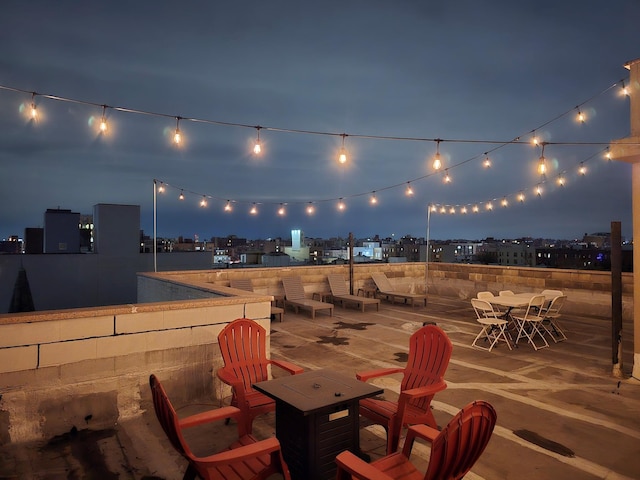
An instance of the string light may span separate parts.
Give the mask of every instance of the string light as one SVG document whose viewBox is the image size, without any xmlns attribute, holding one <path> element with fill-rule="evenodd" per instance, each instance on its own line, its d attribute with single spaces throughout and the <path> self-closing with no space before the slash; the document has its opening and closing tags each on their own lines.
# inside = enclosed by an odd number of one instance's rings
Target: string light
<svg viewBox="0 0 640 480">
<path fill-rule="evenodd" d="M 560 175 L 557 180 L 558 185 L 562 187 L 565 185 L 565 180 L 563 176 L 561 175 Z"/>
<path fill-rule="evenodd" d="M 479 208 L 478 205 L 474 205 L 472 208 L 472 212 L 474 213 L 478 213 L 479 212 Z"/>
<path fill-rule="evenodd" d="M 448 168 L 446 171 L 445 169 L 444 182 L 445 183 L 451 183 L 452 180 L 448 172 Z"/>
<path fill-rule="evenodd" d="M 227 212 L 231 212 L 233 210 L 232 205 L 230 200 L 227 200 L 226 205 L 225 203 L 224 211 Z"/>
<path fill-rule="evenodd" d="M 580 162 L 580 165 L 578 170 L 579 174 L 584 176 L 586 173 L 586 167 L 585 167 L 583 162 Z"/>
<path fill-rule="evenodd" d="M 375 205 L 379 202 L 378 201 L 376 197 L 375 191 L 373 191 L 370 200 L 371 205 Z"/>
<path fill-rule="evenodd" d="M 184 194 L 182 190 L 181 191 L 179 195 L 178 199 L 182 201 L 185 197 L 184 198 Z"/>
<path fill-rule="evenodd" d="M 467 208 L 463 206 L 461 209 L 461 213 L 464 214 L 468 213 L 467 212 Z"/>
<path fill-rule="evenodd" d="M 533 133 L 531 140 L 532 145 L 537 146 L 538 146 L 540 142 L 539 141 L 538 136 L 537 138 L 536 134 L 534 130 Z"/>
<path fill-rule="evenodd" d="M 100 124 L 99 126 L 100 132 L 105 133 L 107 130 L 106 111 L 106 105 L 102 105 L 102 114 Z"/>
<path fill-rule="evenodd" d="M 486 206 L 486 208 L 488 211 L 492 211 L 493 209 L 493 204 L 490 202 L 488 202 Z"/>
<path fill-rule="evenodd" d="M 405 193 L 407 197 L 408 195 L 409 197 L 414 195 L 414 192 L 411 186 L 410 182 L 407 182 L 407 185 Z"/>
<path fill-rule="evenodd" d="M 433 212 L 437 212 L 437 207 L 436 205 L 432 205 L 431 207 L 431 211 Z"/>
<path fill-rule="evenodd" d="M 262 151 L 260 139 L 260 131 L 261 127 L 260 126 L 256 126 L 257 134 L 257 138 L 254 144 L 253 151 L 254 155 L 259 155 Z"/>
<path fill-rule="evenodd" d="M 506 197 L 504 197 L 501 202 L 502 207 L 507 207 L 508 205 L 508 201 Z"/>
<path fill-rule="evenodd" d="M 629 92 L 628 88 L 625 84 L 624 80 L 622 80 L 621 85 L 621 94 L 625 96 L 629 96 Z"/>
<path fill-rule="evenodd" d="M 444 213 L 442 214 L 446 213 L 446 207 L 444 206 L 443 205 L 440 209 L 440 213 Z"/>
<path fill-rule="evenodd" d="M 286 210 L 284 205 L 285 204 L 281 203 L 280 204 L 277 214 L 278 213 L 279 216 L 284 216 L 286 214 Z"/>
<path fill-rule="evenodd" d="M 581 123 L 585 123 L 585 116 L 581 111 L 579 107 L 576 107 L 577 111 L 577 115 L 576 117 L 577 121 Z"/>
<path fill-rule="evenodd" d="M 339 211 L 344 211 L 346 207 L 344 202 L 342 198 L 340 198 L 338 202 L 338 203 L 337 207 Z"/>
<path fill-rule="evenodd" d="M 538 173 L 543 176 L 546 172 L 546 164 L 544 154 L 545 143 L 543 143 L 542 146 L 542 150 L 538 165 Z"/>
<path fill-rule="evenodd" d="M 37 109 L 36 105 L 35 100 L 36 93 L 34 91 L 32 94 L 32 99 L 30 107 L 30 115 L 33 120 L 36 120 L 37 116 Z"/>
<path fill-rule="evenodd" d="M 542 189 L 540 185 L 537 185 L 536 188 L 536 192 L 537 196 L 541 196 L 542 192 Z"/>
<path fill-rule="evenodd" d="M 340 136 L 342 136 L 342 145 L 339 153 L 338 160 L 340 164 L 345 164 L 347 161 L 347 152 L 345 148 L 345 137 L 348 136 L 344 133 Z"/>
<path fill-rule="evenodd" d="M 456 211 L 455 207 L 451 207 L 449 212 L 451 213 L 449 214 L 455 214 L 456 212 Z"/>
<path fill-rule="evenodd" d="M 200 202 L 200 206 L 204 208 L 205 207 L 207 206 L 207 201 L 205 196 L 203 194 L 203 196 Z"/>
<path fill-rule="evenodd" d="M 182 136 L 179 128 L 179 124 L 181 117 L 176 117 L 176 128 L 174 134 L 173 140 L 176 145 L 180 145 L 182 141 Z"/>
<path fill-rule="evenodd" d="M 164 193 L 165 189 L 164 184 L 163 185 L 162 181 L 158 187 L 158 192 L 160 193 Z"/>
<path fill-rule="evenodd" d="M 439 147 L 440 139 L 437 139 L 436 142 L 437 150 L 436 148 L 436 153 L 433 160 L 433 169 L 437 171 L 438 170 L 442 167 L 442 162 L 440 156 Z"/>
<path fill-rule="evenodd" d="M 315 208 L 313 204 L 313 202 L 309 202 L 306 209 L 307 214 L 311 215 L 315 213 Z"/>
<path fill-rule="evenodd" d="M 252 215 L 257 215 L 258 211 L 256 204 L 257 203 L 253 203 L 249 213 Z"/>
<path fill-rule="evenodd" d="M 485 157 L 483 164 L 484 167 L 486 168 L 490 168 L 491 166 L 491 161 L 489 157 L 487 152 L 484 153 Z"/>
<path fill-rule="evenodd" d="M 608 146 L 606 148 L 605 158 L 608 160 L 611 160 L 612 158 L 612 156 Z"/>
<path fill-rule="evenodd" d="M 524 202 L 525 198 L 525 196 L 523 192 L 520 192 L 518 195 L 518 201 L 522 202 L 520 203 Z"/>
</svg>

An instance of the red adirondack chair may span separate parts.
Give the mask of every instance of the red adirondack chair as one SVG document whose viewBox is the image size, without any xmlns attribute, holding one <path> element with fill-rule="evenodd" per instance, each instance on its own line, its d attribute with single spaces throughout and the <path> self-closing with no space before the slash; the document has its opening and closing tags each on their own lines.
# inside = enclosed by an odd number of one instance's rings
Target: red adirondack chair
<svg viewBox="0 0 640 480">
<path fill-rule="evenodd" d="M 217 371 L 217 375 L 220 380 L 232 387 L 232 396 L 231 405 L 241 409 L 242 417 L 239 421 L 243 422 L 245 431 L 251 433 L 253 420 L 256 416 L 275 410 L 275 401 L 252 388 L 252 384 L 269 379 L 268 374 L 268 366 L 273 365 L 291 374 L 303 373 L 303 369 L 289 362 L 278 360 L 268 359 L 266 352 L 266 330 L 256 322 L 246 318 L 240 318 L 230 323 L 218 334 L 218 340 L 224 363 L 224 366 Z"/>
<path fill-rule="evenodd" d="M 425 424 L 434 428 L 438 428 L 430 406 L 431 401 L 436 393 L 446 388 L 446 383 L 443 378 L 451 357 L 452 343 L 444 331 L 436 325 L 425 325 L 410 337 L 408 361 L 405 367 L 380 369 L 356 373 L 358 380 L 367 381 L 373 378 L 392 374 L 403 373 L 400 395 L 397 402 L 373 398 L 360 400 L 360 414 L 370 419 L 373 423 L 382 425 L 387 432 L 387 455 L 397 451 L 402 427 L 415 424 Z"/>
<path fill-rule="evenodd" d="M 414 425 L 409 428 L 402 451 L 393 453 L 368 464 L 349 451 L 345 451 L 336 456 L 337 470 L 336 480 L 350 480 L 354 478 L 362 480 L 393 480 L 401 478 L 405 480 L 458 480 L 463 478 L 474 465 L 486 448 L 494 429 L 497 417 L 495 410 L 489 403 L 479 400 L 469 404 L 459 411 L 442 431 L 423 425 Z M 431 443 L 431 449 L 428 467 L 424 474 L 417 470 L 410 460 L 411 450 L 417 437 Z"/>
<path fill-rule="evenodd" d="M 221 421 L 231 417 L 239 419 L 242 414 L 238 408 L 230 406 L 208 411 L 179 419 L 160 381 L 152 374 L 149 379 L 156 415 L 165 433 L 173 446 L 188 462 L 188 467 L 182 480 L 194 479 L 198 476 L 205 480 L 235 479 L 252 480 L 264 479 L 279 472 L 285 480 L 290 480 L 289 470 L 282 456 L 279 441 L 275 438 L 259 441 L 251 435 L 242 435 L 243 424 L 238 422 L 239 438 L 227 450 L 204 457 L 198 457 L 191 450 L 183 437 L 182 430 L 216 421 Z"/>
</svg>

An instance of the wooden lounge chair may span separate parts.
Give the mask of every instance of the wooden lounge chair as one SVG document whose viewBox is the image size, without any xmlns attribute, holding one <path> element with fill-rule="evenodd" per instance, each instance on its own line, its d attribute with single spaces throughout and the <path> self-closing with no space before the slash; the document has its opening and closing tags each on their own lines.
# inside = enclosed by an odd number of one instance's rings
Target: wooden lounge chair
<svg viewBox="0 0 640 480">
<path fill-rule="evenodd" d="M 330 287 L 333 300 L 339 302 L 344 307 L 349 303 L 354 304 L 364 312 L 365 308 L 365 305 L 375 305 L 377 310 L 379 310 L 380 299 L 375 298 L 371 298 L 349 294 L 344 278 L 338 274 L 327 275 L 327 277 Z"/>
<path fill-rule="evenodd" d="M 329 310 L 329 315 L 332 316 L 334 306 L 333 304 L 306 298 L 303 285 L 300 276 L 290 276 L 282 278 L 283 285 L 285 293 L 285 311 L 288 304 L 294 307 L 296 314 L 301 309 L 310 310 L 312 319 L 315 318 L 315 312 L 318 310 Z"/>
<path fill-rule="evenodd" d="M 413 307 L 418 301 L 426 306 L 427 300 L 426 294 L 416 294 L 399 291 L 393 286 L 385 274 L 386 273 L 372 273 L 372 278 L 378 290 L 378 295 L 384 296 L 394 304 L 396 299 L 402 299 L 405 303 L 410 302 Z"/>
<path fill-rule="evenodd" d="M 240 279 L 230 279 L 230 287 L 233 288 L 254 292 L 252 281 L 250 278 L 244 278 Z M 273 319 L 277 318 L 281 321 L 283 321 L 284 309 L 271 304 L 271 318 Z"/>
</svg>

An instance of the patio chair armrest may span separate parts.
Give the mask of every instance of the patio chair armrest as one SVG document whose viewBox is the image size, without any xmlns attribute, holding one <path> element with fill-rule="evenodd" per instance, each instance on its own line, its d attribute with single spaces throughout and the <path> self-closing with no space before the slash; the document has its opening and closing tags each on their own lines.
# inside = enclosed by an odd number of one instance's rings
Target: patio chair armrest
<svg viewBox="0 0 640 480">
<path fill-rule="evenodd" d="M 372 370 L 361 372 L 356 372 L 356 379 L 363 381 L 367 381 L 370 379 L 383 376 L 390 375 L 398 373 L 404 373 L 404 368 L 397 367 L 399 368 L 387 368 Z"/>
<path fill-rule="evenodd" d="M 218 467 L 225 464 L 231 464 L 239 462 L 262 455 L 270 454 L 280 450 L 280 442 L 274 437 L 270 438 L 245 445 L 205 457 L 197 459 L 198 464 L 209 467 Z"/>
<path fill-rule="evenodd" d="M 231 406 L 224 407 L 196 414 L 185 417 L 179 420 L 179 424 L 181 428 L 188 428 L 216 421 L 220 421 L 229 418 L 236 418 L 240 416 L 241 412 L 238 408 Z"/>
<path fill-rule="evenodd" d="M 436 437 L 440 434 L 439 430 L 423 424 L 418 424 L 409 426 L 402 452 L 408 459 L 410 457 L 413 444 L 416 438 L 420 438 L 432 444 Z"/>
<path fill-rule="evenodd" d="M 231 386 L 237 392 L 243 390 L 243 381 L 239 378 L 229 370 L 223 367 L 218 369 L 216 373 L 218 378 L 224 383 Z"/>
<path fill-rule="evenodd" d="M 349 451 L 347 450 L 338 455 L 335 460 L 338 468 L 346 471 L 354 478 L 361 480 L 393 480 L 393 478 L 369 464 Z M 348 478 L 346 477 L 336 477 L 339 478 Z"/>
<path fill-rule="evenodd" d="M 401 401 L 412 400 L 422 397 L 431 396 L 447 388 L 447 383 L 443 380 L 438 381 L 438 382 L 428 385 L 411 389 L 405 390 L 400 393 L 399 401 Z"/>
<path fill-rule="evenodd" d="M 290 362 L 282 360 L 274 360 L 272 359 L 268 361 L 272 364 L 276 366 L 283 370 L 284 370 L 293 375 L 303 373 L 304 369 Z"/>
</svg>

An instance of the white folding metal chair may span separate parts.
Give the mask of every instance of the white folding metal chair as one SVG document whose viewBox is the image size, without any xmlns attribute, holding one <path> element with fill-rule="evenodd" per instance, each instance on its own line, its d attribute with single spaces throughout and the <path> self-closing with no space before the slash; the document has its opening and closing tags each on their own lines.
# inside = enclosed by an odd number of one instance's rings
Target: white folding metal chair
<svg viewBox="0 0 640 480">
<path fill-rule="evenodd" d="M 532 345 L 535 350 L 542 348 L 549 347 L 549 345 L 543 334 L 544 328 L 541 326 L 544 319 L 544 311 L 545 295 L 534 295 L 531 299 L 522 316 L 519 312 L 511 315 L 517 324 L 518 332 L 515 343 L 517 344 L 521 338 L 527 338 L 528 342 Z M 539 347 L 535 342 L 535 336 L 539 336 L 542 340 L 543 344 Z"/>
<path fill-rule="evenodd" d="M 544 318 L 541 325 L 545 333 L 549 334 L 552 340 L 556 343 L 568 339 L 559 324 L 558 319 L 561 316 L 560 311 L 567 297 L 564 295 L 559 295 L 552 300 L 548 308 L 544 312 Z"/>
<path fill-rule="evenodd" d="M 507 321 L 500 312 L 496 312 L 488 301 L 475 298 L 477 299 L 471 299 L 472 306 L 476 314 L 478 323 L 482 326 L 481 330 L 477 335 L 472 343 L 472 346 L 486 350 L 491 351 L 498 341 L 505 341 L 510 351 L 512 348 L 506 332 Z M 488 342 L 488 347 L 478 344 L 478 341 L 484 341 Z"/>
</svg>

